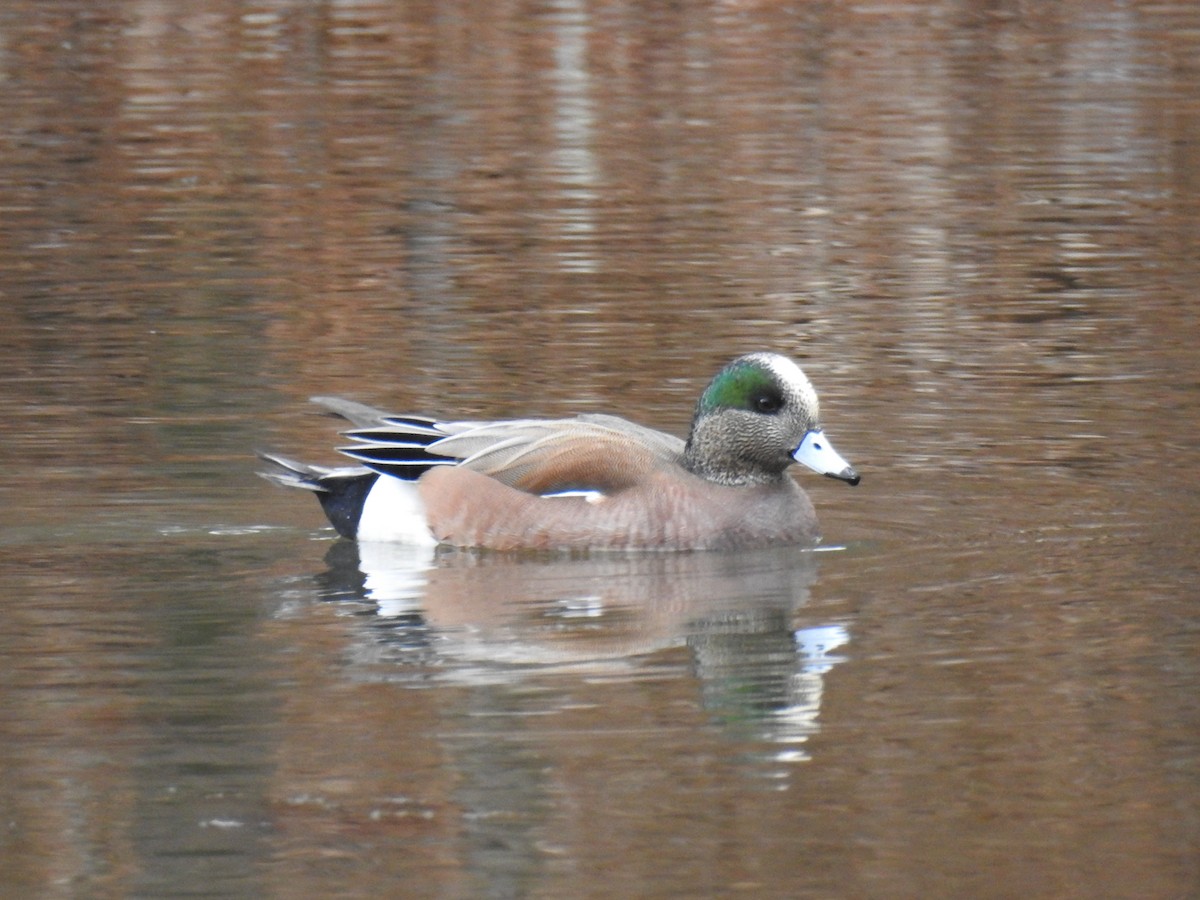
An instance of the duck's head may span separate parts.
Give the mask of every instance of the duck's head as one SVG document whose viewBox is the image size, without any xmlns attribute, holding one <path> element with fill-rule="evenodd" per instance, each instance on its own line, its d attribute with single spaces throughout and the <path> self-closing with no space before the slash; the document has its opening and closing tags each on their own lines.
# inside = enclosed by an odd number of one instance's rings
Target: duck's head
<svg viewBox="0 0 1200 900">
<path fill-rule="evenodd" d="M 684 465 L 693 473 L 713 482 L 730 485 L 759 484 L 780 480 L 790 465 L 797 461 L 819 473 L 857 485 L 860 479 L 854 469 L 838 454 L 824 436 L 819 423 L 819 404 L 816 392 L 802 370 L 789 358 L 773 353 L 759 352 L 738 357 L 723 368 L 711 381 L 698 402 L 684 454 Z"/>
</svg>

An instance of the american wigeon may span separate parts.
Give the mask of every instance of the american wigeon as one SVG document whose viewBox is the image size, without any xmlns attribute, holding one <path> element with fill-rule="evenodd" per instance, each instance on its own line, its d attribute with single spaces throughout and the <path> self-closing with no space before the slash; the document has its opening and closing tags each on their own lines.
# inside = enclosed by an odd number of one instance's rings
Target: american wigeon
<svg viewBox="0 0 1200 900">
<path fill-rule="evenodd" d="M 279 470 L 264 475 L 277 483 L 315 492 L 334 528 L 349 539 L 500 549 L 641 549 L 686 550 L 744 548 L 787 543 L 814 543 L 819 533 L 812 501 L 786 471 L 794 461 L 855 486 L 860 477 L 826 440 L 819 424 L 817 394 L 800 368 L 785 356 L 762 352 L 738 357 L 718 372 L 699 399 L 687 442 L 612 415 L 590 414 L 571 418 L 449 422 L 413 415 L 392 415 L 340 398 L 316 397 L 314 401 L 349 420 L 355 428 L 344 435 L 356 443 L 340 450 L 363 465 L 330 469 L 263 453 Z"/>
</svg>

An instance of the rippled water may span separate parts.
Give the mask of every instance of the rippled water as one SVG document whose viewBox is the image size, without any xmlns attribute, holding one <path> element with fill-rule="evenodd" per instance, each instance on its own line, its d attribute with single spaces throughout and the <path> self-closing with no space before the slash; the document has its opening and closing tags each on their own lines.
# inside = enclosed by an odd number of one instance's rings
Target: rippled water
<svg viewBox="0 0 1200 900">
<path fill-rule="evenodd" d="M 0 621 L 0 881 L 22 896 L 803 897 L 1185 897 L 1200 893 L 1199 371 L 1195 291 L 1200 273 L 1200 12 L 1192 3 L 620 4 L 12 2 L 0 10 L 0 390 L 3 590 Z M 365 551 L 333 538 L 311 498 L 256 478 L 255 447 L 331 463 L 336 424 L 306 404 L 310 394 L 340 394 L 391 408 L 475 417 L 609 410 L 679 433 L 712 371 L 735 354 L 763 347 L 796 356 L 819 387 L 827 433 L 865 476 L 858 489 L 801 475 L 823 519 L 820 551 L 559 558 Z"/>
</svg>

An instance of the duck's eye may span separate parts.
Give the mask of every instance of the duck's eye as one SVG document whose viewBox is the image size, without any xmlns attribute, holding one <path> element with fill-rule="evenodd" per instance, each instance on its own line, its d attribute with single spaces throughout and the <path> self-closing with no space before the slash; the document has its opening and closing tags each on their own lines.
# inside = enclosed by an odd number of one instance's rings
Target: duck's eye
<svg viewBox="0 0 1200 900">
<path fill-rule="evenodd" d="M 783 407 L 784 403 L 782 396 L 774 392 L 766 392 L 754 395 L 751 399 L 752 408 L 759 413 L 768 414 L 772 414 L 776 413 Z"/>
</svg>

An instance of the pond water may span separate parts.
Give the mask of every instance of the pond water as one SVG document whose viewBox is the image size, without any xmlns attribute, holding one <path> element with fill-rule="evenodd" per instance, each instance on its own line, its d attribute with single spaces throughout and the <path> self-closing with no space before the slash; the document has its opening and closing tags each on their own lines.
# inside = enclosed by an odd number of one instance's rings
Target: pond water
<svg viewBox="0 0 1200 900">
<path fill-rule="evenodd" d="M 1190 2 L 548 3 L 13 0 L 0 9 L 0 482 L 6 514 L 0 529 L 0 879 L 15 895 L 44 897 L 1180 897 L 1200 895 L 1200 416 L 1200 6 Z M 258 447 L 332 464 L 336 425 L 306 399 L 332 393 L 395 409 L 477 418 L 610 411 L 680 434 L 702 385 L 728 358 L 754 348 L 793 355 L 817 384 L 827 433 L 864 476 L 858 488 L 801 474 L 823 520 L 819 550 L 557 557 L 366 549 L 335 539 L 311 498 L 256 478 Z"/>
</svg>

